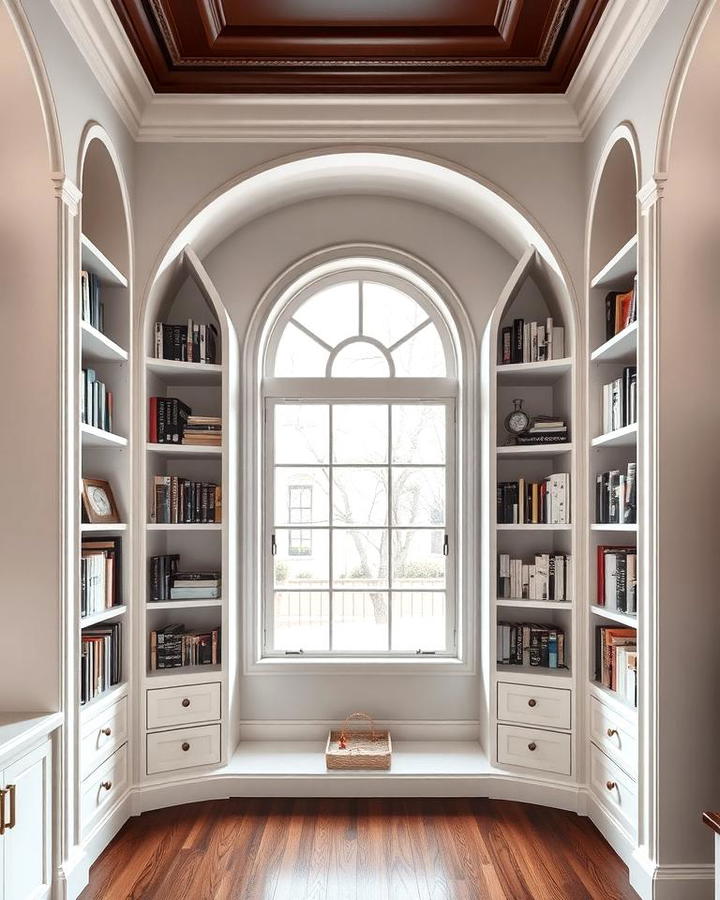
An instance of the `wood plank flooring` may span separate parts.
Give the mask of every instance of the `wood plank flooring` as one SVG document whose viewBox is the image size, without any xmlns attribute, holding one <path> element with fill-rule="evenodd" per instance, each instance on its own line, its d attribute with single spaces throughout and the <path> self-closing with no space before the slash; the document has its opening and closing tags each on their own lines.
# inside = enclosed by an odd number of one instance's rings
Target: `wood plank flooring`
<svg viewBox="0 0 720 900">
<path fill-rule="evenodd" d="M 90 883 L 80 900 L 120 900 L 146 898 L 161 900 L 414 900 L 622 900 L 638 897 L 628 884 L 628 871 L 588 819 L 544 807 L 483 799 L 233 799 L 157 810 L 130 820 L 91 869 Z"/>
</svg>

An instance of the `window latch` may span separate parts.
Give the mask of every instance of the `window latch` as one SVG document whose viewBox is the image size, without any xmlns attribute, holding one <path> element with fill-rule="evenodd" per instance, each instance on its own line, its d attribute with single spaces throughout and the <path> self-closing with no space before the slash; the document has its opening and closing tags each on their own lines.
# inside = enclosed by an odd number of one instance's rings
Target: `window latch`
<svg viewBox="0 0 720 900">
<path fill-rule="evenodd" d="M 432 655 L 436 655 L 436 651 L 427 651 L 420 649 L 416 650 L 416 655 L 428 656 Z"/>
<path fill-rule="evenodd" d="M 271 536 L 271 555 L 274 556 L 277 554 L 277 547 L 276 540 L 274 532 Z"/>
<path fill-rule="evenodd" d="M 285 651 L 285 655 L 301 655 L 305 652 L 301 649 L 297 650 L 291 650 Z"/>
<path fill-rule="evenodd" d="M 448 534 L 444 534 L 443 549 L 443 555 L 447 557 L 449 554 L 449 538 Z"/>
</svg>

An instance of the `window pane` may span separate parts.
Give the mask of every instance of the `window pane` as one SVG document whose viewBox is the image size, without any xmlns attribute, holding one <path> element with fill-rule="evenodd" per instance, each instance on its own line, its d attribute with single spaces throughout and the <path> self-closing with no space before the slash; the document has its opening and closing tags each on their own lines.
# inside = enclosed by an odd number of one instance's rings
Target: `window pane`
<svg viewBox="0 0 720 900">
<path fill-rule="evenodd" d="M 428 318 L 427 314 L 415 300 L 400 290 L 383 283 L 363 282 L 363 334 L 374 338 L 389 347 L 403 337 Z"/>
<path fill-rule="evenodd" d="M 275 467 L 275 525 L 329 525 L 329 473 L 327 468 L 317 467 L 283 467 Z"/>
<path fill-rule="evenodd" d="M 331 373 L 333 377 L 351 377 L 356 378 L 379 377 L 390 377 L 390 370 L 388 360 L 378 347 L 365 341 L 357 340 L 347 345 L 339 351 L 333 363 Z"/>
<path fill-rule="evenodd" d="M 444 464 L 446 452 L 445 444 L 446 436 L 446 410 L 444 405 L 436 404 L 431 405 L 415 404 L 404 405 L 398 404 L 392 406 L 392 463 L 411 464 Z"/>
<path fill-rule="evenodd" d="M 276 404 L 275 409 L 275 463 L 296 465 L 309 464 L 327 464 L 329 460 L 329 408 L 327 404 Z"/>
<path fill-rule="evenodd" d="M 444 533 L 433 529 L 413 530 L 393 530 L 392 585 L 398 588 L 426 590 L 436 590 L 445 588 L 445 565 L 446 559 L 442 552 Z"/>
<path fill-rule="evenodd" d="M 387 525 L 388 512 L 387 468 L 352 468 L 333 468 L 333 525 Z"/>
<path fill-rule="evenodd" d="M 426 467 L 420 468 L 392 467 L 392 516 L 394 525 L 437 525 L 441 526 L 445 524 L 445 483 L 446 471 L 444 467 Z"/>
<path fill-rule="evenodd" d="M 279 651 L 289 650 L 322 651 L 329 651 L 329 596 L 328 592 L 312 591 L 279 591 L 274 594 L 274 634 L 273 649 Z"/>
<path fill-rule="evenodd" d="M 332 649 L 337 651 L 354 652 L 385 651 L 389 649 L 389 620 L 388 609 L 389 595 L 385 592 L 340 591 L 333 593 L 332 604 Z"/>
<path fill-rule="evenodd" d="M 433 324 L 429 324 L 394 350 L 392 354 L 397 377 L 445 377 L 447 373 L 445 354 L 438 332 Z"/>
<path fill-rule="evenodd" d="M 328 587 L 329 579 L 329 546 L 328 531 L 324 529 L 306 529 L 302 528 L 288 529 L 283 528 L 275 531 L 276 551 L 274 558 L 274 584 L 275 588 L 309 590 Z"/>
<path fill-rule="evenodd" d="M 347 405 L 333 405 L 332 411 L 333 419 L 333 463 L 361 464 L 386 463 L 388 459 L 388 405 L 349 404 Z"/>
<path fill-rule="evenodd" d="M 388 529 L 366 530 L 355 529 L 349 530 L 339 529 L 333 531 L 333 586 L 361 589 L 387 588 L 388 579 Z"/>
<path fill-rule="evenodd" d="M 391 650 L 398 652 L 414 652 L 418 650 L 443 651 L 447 650 L 446 622 L 446 595 L 442 592 L 420 591 L 395 591 L 392 595 L 392 621 Z"/>
<path fill-rule="evenodd" d="M 302 304 L 292 317 L 332 347 L 349 337 L 359 334 L 359 285 L 357 281 L 333 285 L 320 290 Z"/>
<path fill-rule="evenodd" d="M 275 360 L 275 377 L 325 377 L 329 352 L 295 326 L 290 322 L 285 328 L 278 345 Z"/>
</svg>

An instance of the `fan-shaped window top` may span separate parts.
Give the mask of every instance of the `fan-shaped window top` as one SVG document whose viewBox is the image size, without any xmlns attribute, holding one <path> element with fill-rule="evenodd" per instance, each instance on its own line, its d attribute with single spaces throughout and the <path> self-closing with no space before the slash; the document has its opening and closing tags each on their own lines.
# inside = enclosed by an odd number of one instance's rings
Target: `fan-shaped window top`
<svg viewBox="0 0 720 900">
<path fill-rule="evenodd" d="M 376 272 L 372 277 L 329 279 L 302 291 L 290 306 L 290 315 L 285 320 L 270 367 L 271 374 L 280 378 L 338 378 L 447 377 L 450 373 L 448 342 L 443 340 L 437 322 L 437 314 L 419 291 L 397 279 L 381 280 Z"/>
</svg>

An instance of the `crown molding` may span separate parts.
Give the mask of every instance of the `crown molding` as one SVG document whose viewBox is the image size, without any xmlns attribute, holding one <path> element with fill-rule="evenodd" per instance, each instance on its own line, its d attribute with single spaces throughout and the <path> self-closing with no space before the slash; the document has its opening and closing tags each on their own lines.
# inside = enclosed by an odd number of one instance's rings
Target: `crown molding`
<svg viewBox="0 0 720 900">
<path fill-rule="evenodd" d="M 155 94 L 152 89 L 109 0 L 52 0 L 55 9 L 132 135 L 139 142 L 290 142 L 309 143 L 373 141 L 410 142 L 476 142 L 480 141 L 551 142 L 583 141 L 593 127 L 666 5 L 667 0 L 610 0 L 566 94 L 489 95 L 327 95 Z"/>
</svg>

